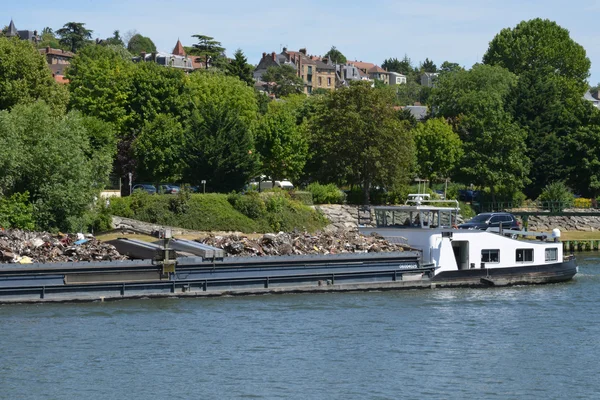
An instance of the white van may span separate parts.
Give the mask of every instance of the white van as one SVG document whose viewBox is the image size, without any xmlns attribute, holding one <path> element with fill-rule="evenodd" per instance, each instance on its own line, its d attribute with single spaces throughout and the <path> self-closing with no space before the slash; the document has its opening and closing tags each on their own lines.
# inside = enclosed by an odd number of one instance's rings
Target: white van
<svg viewBox="0 0 600 400">
<path fill-rule="evenodd" d="M 260 190 L 264 190 L 271 189 L 274 187 L 283 189 L 290 190 L 294 189 L 294 185 L 288 180 L 276 180 L 273 185 L 273 181 L 269 177 L 263 176 L 260 179 Z M 259 189 L 259 178 L 255 178 L 250 182 L 250 186 L 255 189 Z"/>
</svg>

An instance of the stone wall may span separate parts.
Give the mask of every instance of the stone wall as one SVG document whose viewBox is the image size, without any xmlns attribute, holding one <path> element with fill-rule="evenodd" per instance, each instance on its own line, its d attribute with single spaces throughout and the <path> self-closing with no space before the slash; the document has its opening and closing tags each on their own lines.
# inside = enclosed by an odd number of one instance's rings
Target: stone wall
<svg viewBox="0 0 600 400">
<path fill-rule="evenodd" d="M 565 231 L 595 231 L 600 230 L 600 211 L 597 216 L 537 216 L 539 217 L 530 216 L 528 222 L 528 230 L 542 232 L 548 232 L 555 228 Z M 318 205 L 314 208 L 320 211 L 329 219 L 331 224 L 325 229 L 329 231 L 339 229 L 358 230 L 358 206 L 350 205 Z M 564 210 L 572 212 L 583 211 L 589 212 L 589 210 Z"/>
<path fill-rule="evenodd" d="M 550 231 L 556 227 L 562 231 L 595 231 L 600 230 L 600 214 L 597 216 L 530 216 L 528 219 L 528 230 L 532 231 L 545 232 Z"/>
<path fill-rule="evenodd" d="M 331 223 L 325 229 L 325 231 L 334 231 L 339 229 L 352 230 L 358 230 L 358 206 L 352 205 L 344 205 L 333 204 L 329 205 L 318 205 L 314 206 L 315 209 L 323 213 Z"/>
</svg>

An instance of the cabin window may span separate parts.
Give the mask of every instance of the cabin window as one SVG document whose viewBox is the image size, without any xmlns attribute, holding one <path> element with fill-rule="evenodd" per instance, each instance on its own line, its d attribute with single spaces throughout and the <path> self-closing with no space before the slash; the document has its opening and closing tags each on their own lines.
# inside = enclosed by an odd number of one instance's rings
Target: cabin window
<svg viewBox="0 0 600 400">
<path fill-rule="evenodd" d="M 497 249 L 488 250 L 486 249 L 487 250 L 482 250 L 481 255 L 481 262 L 492 263 L 498 263 L 499 261 L 499 250 Z"/>
<path fill-rule="evenodd" d="M 517 249 L 516 252 L 516 262 L 533 262 L 533 249 Z"/>
<path fill-rule="evenodd" d="M 558 260 L 558 249 L 556 248 L 550 248 L 545 250 L 545 261 L 554 261 Z"/>
</svg>

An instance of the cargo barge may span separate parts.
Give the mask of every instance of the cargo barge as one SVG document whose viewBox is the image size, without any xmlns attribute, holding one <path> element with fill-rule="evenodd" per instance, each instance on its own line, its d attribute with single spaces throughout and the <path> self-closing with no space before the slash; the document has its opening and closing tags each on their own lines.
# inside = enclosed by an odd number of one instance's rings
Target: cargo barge
<svg viewBox="0 0 600 400">
<path fill-rule="evenodd" d="M 113 243 L 121 253 L 144 259 L 127 261 L 37 264 L 5 264 L 0 266 L 0 303 L 99 301 L 134 298 L 227 296 L 284 293 L 330 292 L 501 286 L 568 282 L 577 272 L 576 259 L 570 255 L 564 255 L 557 230 L 550 234 L 498 229 L 485 231 L 457 229 L 455 225 L 458 208 L 426 204 L 419 195 L 412 198 L 413 203 L 391 207 L 374 207 L 377 223 L 375 227 L 360 227 L 363 234 L 378 234 L 393 242 L 401 242 L 415 251 L 258 257 L 225 257 L 222 250 L 191 241 L 170 239 L 168 231 L 162 245 L 119 238 Z"/>
</svg>

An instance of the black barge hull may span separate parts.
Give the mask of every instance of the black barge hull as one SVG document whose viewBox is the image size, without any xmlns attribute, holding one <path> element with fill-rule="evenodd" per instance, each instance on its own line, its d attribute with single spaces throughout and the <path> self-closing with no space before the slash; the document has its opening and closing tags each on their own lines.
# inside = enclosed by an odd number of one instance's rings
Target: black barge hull
<svg viewBox="0 0 600 400">
<path fill-rule="evenodd" d="M 442 273 L 434 276 L 434 267 L 419 263 L 420 254 L 412 252 L 393 253 L 346 254 L 342 255 L 234 258 L 226 258 L 221 261 L 202 260 L 195 258 L 179 258 L 174 272 L 164 272 L 163 266 L 148 260 L 124 262 L 45 264 L 33 264 L 25 266 L 4 265 L 0 267 L 0 303 L 24 303 L 115 300 L 121 299 L 176 297 L 200 297 L 289 293 L 308 293 L 442 288 L 451 287 L 480 287 L 553 283 L 571 280 L 577 272 L 575 258 L 551 265 L 497 269 L 475 269 Z"/>
</svg>

